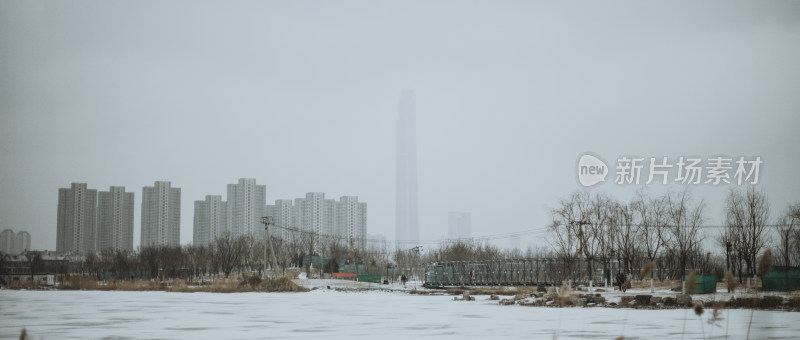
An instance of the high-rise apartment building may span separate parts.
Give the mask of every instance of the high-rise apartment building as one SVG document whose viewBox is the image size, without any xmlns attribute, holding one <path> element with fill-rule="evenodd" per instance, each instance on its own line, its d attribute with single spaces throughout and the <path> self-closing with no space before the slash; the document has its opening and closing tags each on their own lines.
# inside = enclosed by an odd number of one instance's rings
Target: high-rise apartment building
<svg viewBox="0 0 800 340">
<path fill-rule="evenodd" d="M 366 241 L 367 214 L 366 203 L 358 202 L 358 196 L 342 196 L 336 206 L 337 224 L 336 222 L 337 235 L 344 236 L 348 246 L 352 248 L 365 249 L 367 244 Z"/>
<path fill-rule="evenodd" d="M 247 235 L 252 235 L 259 239 L 264 239 L 264 228 L 261 222 L 261 217 L 265 216 L 266 198 L 266 185 L 256 185 L 256 180 L 252 178 L 242 178 L 235 184 L 229 184 L 227 188 L 227 194 L 228 216 L 227 218 L 228 228 L 234 236 Z"/>
<path fill-rule="evenodd" d="M 293 241 L 295 237 L 300 237 L 297 232 L 292 230 L 295 226 L 295 217 L 294 206 L 292 200 L 286 199 L 280 199 L 275 201 L 275 205 L 266 205 L 266 215 L 272 217 L 275 226 L 270 228 L 270 235 L 279 237 L 288 242 Z"/>
<path fill-rule="evenodd" d="M 12 229 L 4 229 L 0 235 L 0 253 L 5 254 L 17 255 L 30 250 L 31 236 L 27 231 L 21 231 L 15 234 Z"/>
<path fill-rule="evenodd" d="M 98 250 L 111 249 L 117 251 L 124 250 L 133 251 L 133 242 L 134 192 L 126 192 L 124 186 L 113 186 L 107 191 L 102 191 L 98 192 L 98 215 L 97 219 L 98 241 Z"/>
<path fill-rule="evenodd" d="M 181 189 L 171 187 L 170 181 L 158 181 L 151 187 L 143 187 L 142 199 L 141 242 L 141 246 L 155 246 L 176 245 L 180 245 L 180 209 Z"/>
<path fill-rule="evenodd" d="M 15 242 L 15 232 L 11 229 L 4 229 L 0 234 L 0 253 L 7 254 L 17 254 L 14 252 Z"/>
<path fill-rule="evenodd" d="M 31 235 L 26 231 L 21 231 L 16 234 L 15 239 L 14 250 L 16 254 L 20 254 L 30 250 L 31 239 Z"/>
<path fill-rule="evenodd" d="M 59 252 L 71 252 L 82 255 L 93 252 L 97 249 L 96 226 L 97 194 L 97 190 L 92 189 L 88 189 L 86 183 L 72 183 L 70 188 L 60 188 L 58 194 L 59 194 L 57 214 L 57 241 L 56 250 Z"/>
<path fill-rule="evenodd" d="M 227 228 L 227 203 L 222 200 L 222 195 L 207 195 L 203 201 L 198 200 L 194 202 L 193 245 L 208 245 L 216 238 L 222 234 Z"/>
</svg>

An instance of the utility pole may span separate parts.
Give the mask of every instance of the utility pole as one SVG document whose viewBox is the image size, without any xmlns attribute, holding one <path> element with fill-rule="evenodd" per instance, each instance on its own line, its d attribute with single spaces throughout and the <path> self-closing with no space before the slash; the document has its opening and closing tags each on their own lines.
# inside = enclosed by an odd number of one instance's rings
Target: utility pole
<svg viewBox="0 0 800 340">
<path fill-rule="evenodd" d="M 265 226 L 265 239 L 267 244 L 268 242 L 269 247 L 272 257 L 273 266 L 273 270 L 277 270 L 278 267 L 274 250 L 271 240 L 271 237 L 269 231 L 269 225 L 274 223 L 272 216 L 265 216 L 260 220 Z M 265 280 L 266 278 L 267 250 L 266 249 L 267 245 L 265 245 L 264 260 Z"/>
<path fill-rule="evenodd" d="M 310 239 L 309 246 L 309 263 L 306 269 L 307 269 L 307 278 L 309 279 L 313 278 L 311 276 L 311 267 L 313 264 L 313 251 L 314 233 L 313 226 L 309 235 Z"/>
</svg>

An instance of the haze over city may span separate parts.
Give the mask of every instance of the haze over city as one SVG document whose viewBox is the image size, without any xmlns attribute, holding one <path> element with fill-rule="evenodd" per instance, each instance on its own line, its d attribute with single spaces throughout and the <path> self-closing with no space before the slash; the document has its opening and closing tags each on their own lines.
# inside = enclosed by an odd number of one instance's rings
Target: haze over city
<svg viewBox="0 0 800 340">
<path fill-rule="evenodd" d="M 758 186 L 768 194 L 774 218 L 798 198 L 800 81 L 800 8 L 793 2 L 648 3 L 560 5 L 525 2 L 409 2 L 386 4 L 354 2 L 253 2 L 224 4 L 209 2 L 130 3 L 25 1 L 0 3 L 0 229 L 29 231 L 33 249 L 55 249 L 57 190 L 79 181 L 98 191 L 121 185 L 135 194 L 134 245 L 139 246 L 142 188 L 164 180 L 181 189 L 181 244 L 192 242 L 192 204 L 208 195 L 225 195 L 226 184 L 253 177 L 266 186 L 267 203 L 304 196 L 306 192 L 325 192 L 331 199 L 350 194 L 369 204 L 368 233 L 395 236 L 395 136 L 401 92 L 411 89 L 415 100 L 420 239 L 427 242 L 447 238 L 449 212 L 470 212 L 473 237 L 543 229 L 552 221 L 549 210 L 561 198 L 583 188 L 576 180 L 576 160 L 587 151 L 600 156 L 613 168 L 618 156 L 666 157 L 759 156 L 763 161 Z M 687 189 L 706 202 L 707 224 L 721 224 L 724 197 L 733 185 L 616 185 L 610 180 L 589 190 L 627 199 L 643 186 L 654 193 Z M 522 247 L 543 245 L 542 233 L 523 236 Z M 509 247 L 508 239 L 498 239 L 499 246 Z"/>
</svg>

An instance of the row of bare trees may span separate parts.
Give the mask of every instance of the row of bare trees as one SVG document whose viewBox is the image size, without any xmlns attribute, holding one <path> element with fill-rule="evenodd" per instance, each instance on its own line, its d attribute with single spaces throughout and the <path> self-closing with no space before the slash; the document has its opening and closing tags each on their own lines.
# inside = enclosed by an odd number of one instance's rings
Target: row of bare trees
<svg viewBox="0 0 800 340">
<path fill-rule="evenodd" d="M 621 202 L 601 193 L 578 192 L 560 201 L 552 212 L 553 222 L 549 228 L 551 232 L 553 251 L 570 269 L 578 262 L 585 261 L 585 265 L 578 263 L 578 279 L 583 277 L 582 270 L 588 269 L 589 277 L 594 277 L 595 265 L 599 264 L 606 268 L 615 263 L 622 272 L 633 273 L 646 263 L 655 262 L 661 276 L 670 273 L 681 273 L 697 256 L 698 246 L 702 240 L 700 230 L 703 220 L 704 203 L 693 199 L 688 192 L 669 193 L 659 197 L 650 197 L 640 191 L 631 202 Z"/>
<path fill-rule="evenodd" d="M 694 199 L 688 191 L 667 193 L 653 198 L 641 190 L 630 202 L 620 202 L 602 193 L 577 192 L 561 200 L 551 212 L 553 222 L 549 227 L 553 254 L 578 278 L 596 278 L 595 265 L 601 265 L 604 269 L 615 265 L 622 273 L 635 274 L 648 263 L 653 263 L 656 269 L 651 275 L 662 278 L 682 276 L 691 268 L 702 268 L 707 271 L 722 273 L 729 268 L 740 275 L 752 275 L 756 273 L 757 257 L 771 246 L 779 250 L 778 264 L 795 265 L 800 262 L 800 204 L 795 204 L 775 223 L 770 218 L 769 203 L 765 193 L 752 187 L 745 190 L 732 189 L 727 196 L 724 209 L 725 221 L 723 226 L 704 225 L 706 208 L 703 200 Z M 703 239 L 716 235 L 717 248 Z"/>
<path fill-rule="evenodd" d="M 270 238 L 275 251 L 275 259 L 268 250 L 266 240 L 249 235 L 234 236 L 229 232 L 224 232 L 207 245 L 159 246 L 145 246 L 136 251 L 119 251 L 105 250 L 97 254 L 90 253 L 72 267 L 71 271 L 76 273 L 93 274 L 101 277 L 108 273 L 119 279 L 138 277 L 156 279 L 213 277 L 220 276 L 228 277 L 235 272 L 249 272 L 256 273 L 260 276 L 266 271 L 273 275 L 284 275 L 287 268 L 297 268 L 304 264 L 311 266 L 308 255 L 324 257 L 334 264 L 337 260 L 366 264 L 364 274 L 381 274 L 389 261 L 388 252 L 384 249 L 355 249 L 342 240 L 308 233 L 299 233 L 288 241 L 274 236 Z M 337 271 L 336 264 L 317 270 Z M 278 268 L 273 268 L 273 263 L 277 264 Z"/>
</svg>

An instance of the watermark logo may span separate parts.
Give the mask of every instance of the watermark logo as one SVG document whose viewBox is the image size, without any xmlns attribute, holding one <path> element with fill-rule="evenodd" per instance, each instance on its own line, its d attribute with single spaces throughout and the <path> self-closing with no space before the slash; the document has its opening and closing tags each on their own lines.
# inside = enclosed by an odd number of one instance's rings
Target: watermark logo
<svg viewBox="0 0 800 340">
<path fill-rule="evenodd" d="M 601 182 L 605 181 L 605 178 L 608 173 L 608 166 L 600 159 L 592 155 L 585 154 L 580 157 L 578 164 L 578 179 L 581 184 L 586 187 L 589 187 Z"/>
<path fill-rule="evenodd" d="M 746 157 L 711 156 L 706 158 L 681 156 L 676 158 L 660 157 L 643 157 L 623 155 L 617 158 L 613 183 L 620 185 L 648 185 L 655 182 L 665 185 L 670 183 L 695 185 L 700 184 L 716 185 L 725 184 L 733 184 L 737 185 L 750 184 L 754 185 L 759 182 L 760 168 L 764 162 L 760 156 Z M 583 154 L 578 161 L 578 179 L 581 185 L 588 187 L 604 181 L 609 171 L 609 167 L 598 157 L 588 154 Z"/>
</svg>

